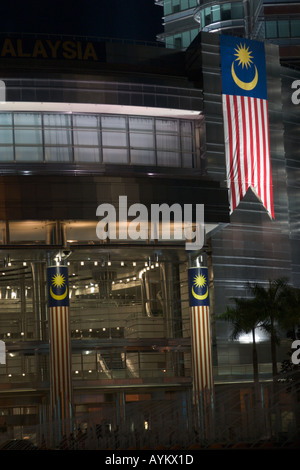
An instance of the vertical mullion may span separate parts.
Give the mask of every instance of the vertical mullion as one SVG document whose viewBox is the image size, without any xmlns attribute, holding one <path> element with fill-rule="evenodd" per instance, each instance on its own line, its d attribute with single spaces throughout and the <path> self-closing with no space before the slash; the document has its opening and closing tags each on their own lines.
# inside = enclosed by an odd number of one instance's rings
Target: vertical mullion
<svg viewBox="0 0 300 470">
<path fill-rule="evenodd" d="M 177 120 L 178 126 L 179 138 L 180 156 L 180 167 L 183 168 L 183 147 L 182 130 L 181 122 L 178 118 Z"/>
<path fill-rule="evenodd" d="M 125 129 L 126 137 L 127 155 L 127 164 L 131 165 L 130 147 L 129 127 L 129 117 L 127 114 L 125 117 Z"/>
<path fill-rule="evenodd" d="M 192 149 L 192 168 L 194 168 L 196 167 L 195 156 L 196 149 L 195 146 L 195 126 L 193 121 L 191 121 L 191 131 Z"/>
<path fill-rule="evenodd" d="M 16 157 L 15 140 L 15 131 L 14 116 L 14 112 L 12 112 L 12 129 L 13 145 L 13 161 L 16 162 Z"/>
<path fill-rule="evenodd" d="M 45 137 L 44 120 L 44 114 L 42 111 L 41 116 L 42 133 L 42 140 L 43 156 L 43 162 L 47 161 L 46 160 L 45 142 Z"/>
<path fill-rule="evenodd" d="M 156 122 L 156 118 L 152 118 L 152 128 L 154 135 L 154 142 L 155 160 L 155 166 L 158 166 L 157 149 L 157 139 Z"/>
<path fill-rule="evenodd" d="M 100 159 L 100 163 L 103 163 L 103 147 L 102 130 L 102 114 L 99 114 L 97 118 L 98 120 L 98 127 L 97 125 L 99 136 L 99 143 L 100 147 L 99 149 Z"/>
<path fill-rule="evenodd" d="M 74 143 L 74 131 L 73 118 L 73 114 L 70 115 L 71 119 L 71 141 L 72 157 L 72 161 L 74 164 L 75 160 Z"/>
</svg>

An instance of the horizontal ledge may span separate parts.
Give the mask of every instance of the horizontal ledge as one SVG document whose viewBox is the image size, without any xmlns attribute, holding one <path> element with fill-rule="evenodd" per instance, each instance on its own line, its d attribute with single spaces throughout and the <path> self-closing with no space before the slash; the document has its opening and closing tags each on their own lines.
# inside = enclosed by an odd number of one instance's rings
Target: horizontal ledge
<svg viewBox="0 0 300 470">
<path fill-rule="evenodd" d="M 132 115 L 183 118 L 196 119 L 201 116 L 201 111 L 197 110 L 192 110 L 169 108 L 138 106 L 133 106 L 105 104 L 80 103 L 48 102 L 35 102 L 17 101 L 19 102 L 2 101 L 0 104 L 0 112 L 15 111 L 38 112 L 38 111 L 70 113 L 121 114 Z"/>
</svg>

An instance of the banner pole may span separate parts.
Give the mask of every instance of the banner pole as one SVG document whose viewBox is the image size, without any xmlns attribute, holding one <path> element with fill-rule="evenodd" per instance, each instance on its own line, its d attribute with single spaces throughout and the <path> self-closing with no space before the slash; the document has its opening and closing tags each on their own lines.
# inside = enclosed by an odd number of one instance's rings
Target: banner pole
<svg viewBox="0 0 300 470">
<path fill-rule="evenodd" d="M 211 434 L 213 427 L 214 391 L 213 371 L 210 318 L 209 309 L 209 289 L 208 268 L 200 265 L 189 267 L 188 272 L 189 294 L 189 301 L 191 312 L 191 340 L 192 362 L 193 384 L 193 402 L 197 410 L 198 422 L 203 437 L 208 438 Z"/>
<path fill-rule="evenodd" d="M 67 434 L 70 430 L 70 423 L 72 416 L 72 394 L 71 357 L 71 345 L 69 319 L 69 295 L 68 272 L 67 266 L 48 266 L 47 271 L 48 299 L 49 315 L 50 364 L 50 410 L 52 419 L 62 424 L 61 429 L 62 434 Z"/>
</svg>

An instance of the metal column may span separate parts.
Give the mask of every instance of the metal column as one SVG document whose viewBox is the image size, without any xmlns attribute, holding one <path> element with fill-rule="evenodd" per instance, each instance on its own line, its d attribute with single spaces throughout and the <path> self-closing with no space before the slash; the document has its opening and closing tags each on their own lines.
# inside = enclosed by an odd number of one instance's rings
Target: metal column
<svg viewBox="0 0 300 470">
<path fill-rule="evenodd" d="M 69 318 L 69 299 L 68 268 L 65 266 L 51 266 L 47 268 L 48 293 L 50 348 L 50 384 L 51 408 L 52 418 L 56 421 L 64 421 L 69 420 L 72 416 L 72 388 L 71 365 L 71 348 Z"/>
<path fill-rule="evenodd" d="M 193 402 L 197 409 L 198 423 L 204 437 L 209 437 L 212 430 L 213 422 L 214 385 L 213 378 L 212 345 L 211 347 L 211 330 L 209 310 L 209 286 L 208 271 L 207 267 L 198 266 L 196 267 L 190 267 L 188 271 L 189 285 L 189 299 L 191 310 L 191 333 L 192 355 L 193 379 Z"/>
</svg>

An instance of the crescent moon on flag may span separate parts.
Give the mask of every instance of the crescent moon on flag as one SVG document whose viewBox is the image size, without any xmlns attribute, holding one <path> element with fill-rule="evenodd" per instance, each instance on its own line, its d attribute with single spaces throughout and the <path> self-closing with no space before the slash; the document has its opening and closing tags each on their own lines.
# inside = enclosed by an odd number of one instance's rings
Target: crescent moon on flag
<svg viewBox="0 0 300 470">
<path fill-rule="evenodd" d="M 52 298 L 58 301 L 64 300 L 66 297 L 68 292 L 68 288 L 66 286 L 66 289 L 64 293 L 60 295 L 57 295 L 53 293 L 52 288 L 51 286 L 50 288 L 50 294 Z"/>
<path fill-rule="evenodd" d="M 203 295 L 196 294 L 192 286 L 192 293 L 193 297 L 197 299 L 198 300 L 205 300 L 208 296 L 208 285 L 206 291 Z"/>
<path fill-rule="evenodd" d="M 234 62 L 232 62 L 231 71 L 232 77 L 234 81 L 238 87 L 243 89 L 244 90 L 249 91 L 253 90 L 256 86 L 258 81 L 258 72 L 256 67 L 254 64 L 255 70 L 255 75 L 252 81 L 248 82 L 244 82 L 238 78 L 235 72 L 234 67 Z"/>
</svg>

